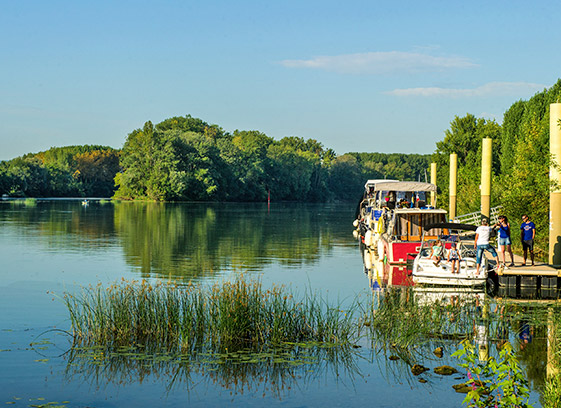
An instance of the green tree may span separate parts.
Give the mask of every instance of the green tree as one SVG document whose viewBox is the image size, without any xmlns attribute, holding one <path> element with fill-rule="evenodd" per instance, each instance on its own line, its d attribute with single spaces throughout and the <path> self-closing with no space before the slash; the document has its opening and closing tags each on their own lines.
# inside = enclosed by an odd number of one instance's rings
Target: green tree
<svg viewBox="0 0 561 408">
<path fill-rule="evenodd" d="M 480 205 L 481 162 L 482 138 L 491 138 L 493 142 L 492 171 L 495 176 L 500 175 L 500 157 L 502 149 L 501 142 L 501 126 L 494 121 L 476 117 L 469 113 L 462 117 L 456 116 L 450 125 L 450 129 L 446 130 L 444 139 L 436 144 L 437 148 L 432 160 L 437 163 L 437 184 L 439 188 L 439 198 L 438 207 L 447 208 L 449 195 L 449 157 L 451 153 L 456 153 L 458 157 L 457 186 L 457 214 L 479 211 Z M 496 179 L 492 184 L 493 188 L 492 194 L 497 204 L 500 202 L 500 186 Z"/>
</svg>

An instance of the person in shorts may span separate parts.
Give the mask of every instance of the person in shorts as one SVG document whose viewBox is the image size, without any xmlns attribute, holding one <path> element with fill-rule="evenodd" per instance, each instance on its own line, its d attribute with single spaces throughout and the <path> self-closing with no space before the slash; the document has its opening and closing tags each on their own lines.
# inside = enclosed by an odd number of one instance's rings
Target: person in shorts
<svg viewBox="0 0 561 408">
<path fill-rule="evenodd" d="M 514 266 L 514 261 L 513 254 L 511 246 L 511 232 L 510 225 L 506 216 L 498 216 L 498 223 L 494 225 L 498 228 L 498 240 L 497 240 L 502 257 L 503 266 L 506 266 L 506 256 L 505 251 L 510 254 L 511 263 L 507 266 L 511 267 Z"/>
<path fill-rule="evenodd" d="M 496 266 L 500 265 L 497 253 L 495 249 L 490 245 L 489 240 L 491 235 L 492 229 L 488 224 L 488 219 L 485 217 L 482 218 L 481 225 L 476 230 L 475 242 L 477 250 L 476 255 L 476 275 L 479 275 L 479 271 L 484 251 L 490 252 L 496 261 Z"/>
<path fill-rule="evenodd" d="M 432 247 L 431 259 L 432 259 L 435 266 L 439 266 L 443 256 L 443 248 L 441 240 L 437 240 Z"/>
<path fill-rule="evenodd" d="M 534 224 L 529 218 L 526 214 L 522 216 L 521 233 L 521 239 L 523 251 L 523 266 L 527 265 L 526 264 L 527 256 L 527 252 L 530 252 L 531 261 L 531 265 L 534 266 L 534 242 L 536 229 Z"/>
<path fill-rule="evenodd" d="M 451 270 L 452 274 L 459 273 L 460 273 L 460 267 L 459 263 L 461 259 L 459 252 L 455 243 L 452 243 L 451 246 L 450 250 L 448 252 L 448 260 L 451 264 Z"/>
</svg>

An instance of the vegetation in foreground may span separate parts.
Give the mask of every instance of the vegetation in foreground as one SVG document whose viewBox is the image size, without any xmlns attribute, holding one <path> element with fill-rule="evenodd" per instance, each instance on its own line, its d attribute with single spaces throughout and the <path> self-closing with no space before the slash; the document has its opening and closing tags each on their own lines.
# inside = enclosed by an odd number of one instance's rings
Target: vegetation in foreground
<svg viewBox="0 0 561 408">
<path fill-rule="evenodd" d="M 354 346 L 365 334 L 372 342 L 373 350 L 389 349 L 412 370 L 430 356 L 436 344 L 441 351 L 463 344 L 455 354 L 462 360 L 459 365 L 466 369 L 469 380 L 460 386 L 467 388 L 465 403 L 471 406 L 528 406 L 529 389 L 523 371 L 533 377 L 523 354 L 516 353 L 508 341 L 509 331 L 516 336 L 521 327 L 545 322 L 543 313 L 536 314 L 525 306 L 498 302 L 493 308 L 476 293 L 430 300 L 408 289 L 387 291 L 384 297 L 365 306 L 358 301 L 348 310 L 330 307 L 328 302 L 315 295 L 308 295 L 300 303 L 281 286 L 265 290 L 259 281 L 246 281 L 241 275 L 233 281 L 206 287 L 190 284 L 184 287 L 169 283 L 123 282 L 107 287 L 88 287 L 80 296 L 64 295 L 70 313 L 74 343 L 70 356 L 69 373 L 102 370 L 105 374 L 112 373 L 122 379 L 130 368 L 137 365 L 138 370 L 160 370 L 173 373 L 173 382 L 190 382 L 190 374 L 201 373 L 230 387 L 255 385 L 264 382 L 289 384 L 293 374 L 308 375 L 312 366 L 324 364 L 337 370 L 341 367 L 356 374 Z M 545 382 L 542 398 L 544 406 L 556 406 L 559 396 L 556 386 L 560 380 L 554 377 Z M 485 351 L 483 355 L 479 335 L 486 331 Z M 489 346 L 495 342 L 498 356 L 489 355 Z M 536 326 L 536 334 L 542 332 L 542 327 Z M 550 313 L 548 324 L 555 324 Z M 478 353 L 471 341 L 479 346 Z"/>
<path fill-rule="evenodd" d="M 265 290 L 259 281 L 249 282 L 239 277 L 234 281 L 215 285 L 209 288 L 190 284 L 184 287 L 165 283 L 149 284 L 145 282 L 123 282 L 105 289 L 100 286 L 87 288 L 80 298 L 67 294 L 64 298 L 70 313 L 73 336 L 77 345 L 96 345 L 112 348 L 136 345 L 154 346 L 165 350 L 186 353 L 208 350 L 221 352 L 237 349 L 252 349 L 257 350 L 289 343 L 318 342 L 337 345 L 348 345 L 354 340 L 353 315 L 331 307 L 317 296 L 309 295 L 299 303 L 280 286 Z"/>
</svg>

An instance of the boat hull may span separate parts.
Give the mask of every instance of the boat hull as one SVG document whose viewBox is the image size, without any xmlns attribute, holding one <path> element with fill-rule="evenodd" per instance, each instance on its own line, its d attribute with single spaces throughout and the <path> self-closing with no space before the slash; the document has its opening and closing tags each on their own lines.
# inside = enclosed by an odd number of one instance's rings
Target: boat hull
<svg viewBox="0 0 561 408">
<path fill-rule="evenodd" d="M 421 245 L 421 241 L 392 242 L 388 242 L 387 238 L 383 237 L 380 240 L 383 253 L 381 256 L 382 260 L 386 256 L 386 262 L 393 265 L 406 264 L 413 261 L 418 253 Z"/>
<path fill-rule="evenodd" d="M 488 276 L 486 259 L 484 259 L 480 268 L 479 274 L 477 274 L 477 269 L 475 259 L 468 258 L 459 262 L 460 267 L 458 273 L 452 273 L 451 263 L 447 261 L 442 261 L 437 267 L 431 259 L 418 256 L 414 262 L 412 274 L 415 284 L 419 284 L 441 286 L 474 287 L 485 286 Z"/>
</svg>

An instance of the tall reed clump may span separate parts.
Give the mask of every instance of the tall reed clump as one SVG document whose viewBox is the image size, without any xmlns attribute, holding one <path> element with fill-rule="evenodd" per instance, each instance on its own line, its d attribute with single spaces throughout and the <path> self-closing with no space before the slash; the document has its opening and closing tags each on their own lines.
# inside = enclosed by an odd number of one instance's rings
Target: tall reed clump
<svg viewBox="0 0 561 408">
<path fill-rule="evenodd" d="M 191 284 L 184 286 L 166 283 L 129 282 L 123 281 L 105 288 L 100 285 L 84 289 L 81 295 L 66 294 L 64 298 L 70 314 L 72 330 L 75 340 L 79 344 L 113 347 L 139 345 L 191 352 L 211 347 L 213 351 L 240 348 L 260 348 L 290 342 L 318 342 L 334 344 L 348 344 L 356 332 L 352 317 L 352 311 L 345 312 L 328 306 L 326 301 L 315 295 L 308 294 L 300 303 L 283 287 L 263 288 L 260 281 L 249 281 L 239 275 L 235 280 L 215 285 L 209 288 Z"/>
</svg>

